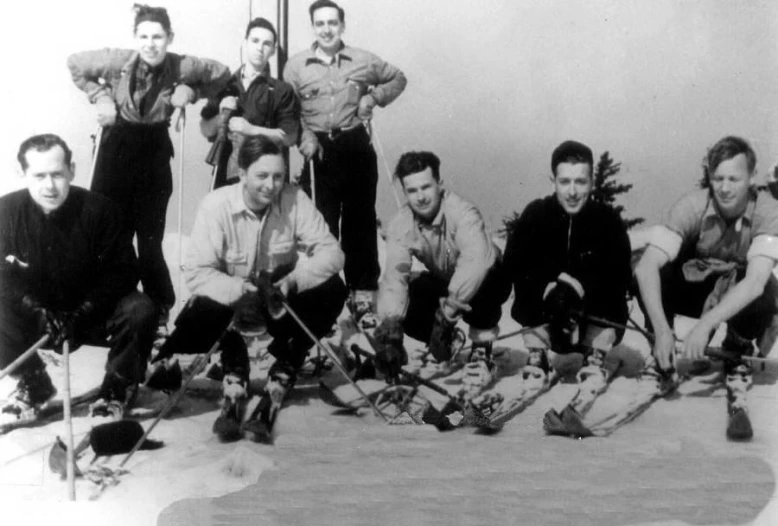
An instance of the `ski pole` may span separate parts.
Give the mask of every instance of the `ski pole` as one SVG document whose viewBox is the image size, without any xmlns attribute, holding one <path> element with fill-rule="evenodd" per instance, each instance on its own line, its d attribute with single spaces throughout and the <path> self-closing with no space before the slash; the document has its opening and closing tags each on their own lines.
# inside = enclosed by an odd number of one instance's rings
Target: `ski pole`
<svg viewBox="0 0 778 526">
<path fill-rule="evenodd" d="M 126 456 L 119 465 L 120 468 L 124 466 L 134 454 L 142 445 L 148 436 L 154 428 L 169 411 L 174 407 L 185 392 L 187 387 L 192 380 L 199 372 L 201 368 L 208 364 L 210 358 L 219 348 L 222 341 L 227 334 L 234 329 L 234 321 L 231 321 L 228 326 L 208 351 L 205 355 L 197 358 L 201 362 L 196 366 L 191 368 L 178 391 L 171 397 L 163 408 L 132 449 Z"/>
<path fill-rule="evenodd" d="M 596 324 L 604 325 L 612 328 L 628 330 L 632 330 L 638 332 L 648 339 L 651 343 L 654 339 L 654 335 L 648 331 L 636 325 L 630 326 L 623 324 L 616 323 L 606 319 L 590 315 L 583 315 L 584 318 Z"/>
<path fill-rule="evenodd" d="M 343 375 L 355 389 L 361 397 L 365 399 L 376 415 L 382 418 L 386 422 L 390 421 L 369 398 L 353 379 L 349 375 L 345 368 L 333 351 L 316 337 L 304 323 L 294 310 L 290 306 L 285 297 L 280 300 L 288 312 L 317 347 L 324 351 Z"/>
<path fill-rule="evenodd" d="M 316 194 L 315 175 L 314 162 L 312 157 L 309 161 L 310 178 L 311 190 L 311 198 L 315 208 L 316 206 Z"/>
<path fill-rule="evenodd" d="M 33 354 L 45 344 L 49 339 L 49 335 L 45 334 L 29 348 L 4 369 L 0 373 L 0 380 L 13 372 Z"/>
<path fill-rule="evenodd" d="M 67 453 L 66 473 L 69 499 L 72 501 L 76 501 L 75 482 L 75 453 L 71 411 L 70 363 L 69 362 L 70 346 L 69 342 L 66 338 L 63 344 L 64 378 L 63 412 L 66 429 Z"/>
<path fill-rule="evenodd" d="M 397 191 L 392 179 L 392 172 L 389 166 L 375 127 L 372 123 L 372 121 L 367 121 L 366 126 L 370 134 L 376 145 L 383 163 L 388 180 L 391 189 L 398 209 L 402 208 L 402 204 L 397 193 Z"/>
<path fill-rule="evenodd" d="M 103 126 L 99 125 L 93 137 L 93 152 L 90 169 L 86 186 L 84 187 L 87 189 L 91 189 L 91 185 L 94 177 L 98 155 L 102 140 Z"/>
<path fill-rule="evenodd" d="M 183 280 L 183 249 L 182 245 L 183 233 L 182 223 L 183 219 L 184 176 L 184 154 L 185 144 L 186 114 L 185 107 L 181 107 L 176 124 L 176 130 L 180 130 L 179 161 L 178 186 L 178 215 L 177 220 L 178 259 L 177 299 L 182 300 Z"/>
</svg>

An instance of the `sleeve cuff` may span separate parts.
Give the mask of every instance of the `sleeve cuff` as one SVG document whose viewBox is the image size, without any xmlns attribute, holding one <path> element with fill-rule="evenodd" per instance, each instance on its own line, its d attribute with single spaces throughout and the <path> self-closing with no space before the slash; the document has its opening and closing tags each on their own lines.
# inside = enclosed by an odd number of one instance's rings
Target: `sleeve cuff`
<svg viewBox="0 0 778 526">
<path fill-rule="evenodd" d="M 669 256 L 670 260 L 674 260 L 679 254 L 683 239 L 679 234 L 671 230 L 667 226 L 660 225 L 652 228 L 648 238 L 648 245 L 652 245 L 666 253 Z"/>
<path fill-rule="evenodd" d="M 758 235 L 753 240 L 747 254 L 747 259 L 749 260 L 756 256 L 766 256 L 778 262 L 778 237 L 767 235 Z"/>
</svg>

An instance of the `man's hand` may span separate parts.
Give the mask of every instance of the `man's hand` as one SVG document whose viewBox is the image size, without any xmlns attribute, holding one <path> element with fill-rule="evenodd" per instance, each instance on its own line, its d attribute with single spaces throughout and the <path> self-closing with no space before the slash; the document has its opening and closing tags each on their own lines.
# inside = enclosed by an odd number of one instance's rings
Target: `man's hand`
<svg viewBox="0 0 778 526">
<path fill-rule="evenodd" d="M 584 293 L 582 285 L 573 277 L 565 273 L 561 273 L 556 281 L 548 284 L 543 297 L 543 309 L 545 317 L 548 321 L 552 344 L 557 352 L 564 352 L 566 347 L 575 343 L 575 336 L 579 321 L 580 313 L 583 306 L 583 297 Z"/>
<path fill-rule="evenodd" d="M 434 358 L 440 362 L 451 360 L 452 355 L 452 346 L 456 321 L 447 316 L 443 309 L 446 307 L 441 307 L 436 312 L 428 347 Z"/>
<path fill-rule="evenodd" d="M 116 121 L 117 113 L 116 105 L 113 99 L 107 96 L 102 96 L 97 100 L 95 104 L 97 116 L 97 120 L 100 125 L 104 127 L 108 127 L 114 125 Z"/>
<path fill-rule="evenodd" d="M 243 117 L 231 117 L 228 124 L 229 130 L 232 132 L 240 133 L 244 135 L 249 135 L 252 130 L 254 126 L 250 123 Z"/>
<path fill-rule="evenodd" d="M 376 355 L 375 360 L 376 369 L 386 377 L 391 379 L 397 377 L 400 373 L 402 366 L 408 363 L 407 353 L 403 345 L 403 331 L 401 320 L 393 317 L 383 320 L 376 329 L 374 333 Z"/>
<path fill-rule="evenodd" d="M 170 100 L 172 105 L 176 108 L 182 108 L 191 103 L 195 102 L 196 99 L 194 90 L 186 84 L 178 84 L 175 88 Z"/>
<path fill-rule="evenodd" d="M 68 317 L 66 325 L 66 337 L 71 346 L 71 350 L 78 348 L 86 339 L 93 325 L 95 312 L 94 304 L 89 301 L 85 301 Z"/>
<path fill-rule="evenodd" d="M 220 101 L 219 108 L 220 112 L 224 110 L 228 110 L 232 112 L 236 111 L 238 106 L 237 101 L 237 97 L 233 96 L 226 96 Z"/>
<path fill-rule="evenodd" d="M 370 93 L 360 98 L 357 113 L 358 118 L 364 121 L 370 120 L 373 116 L 373 109 L 377 104 L 375 99 Z"/>
<path fill-rule="evenodd" d="M 653 354 L 660 369 L 664 371 L 672 369 L 673 365 L 672 354 L 674 353 L 675 345 L 675 339 L 672 330 L 658 330 L 655 334 L 655 340 L 653 348 Z"/>
<path fill-rule="evenodd" d="M 288 274 L 275 282 L 271 282 L 271 275 L 263 270 L 254 280 L 260 295 L 267 308 L 269 314 L 275 319 L 279 319 L 286 314 L 286 309 L 284 303 L 287 297 L 296 290 L 297 286 L 296 282 L 292 274 Z"/>
<path fill-rule="evenodd" d="M 710 339 L 713 328 L 709 326 L 701 320 L 695 325 L 685 339 L 683 349 L 684 357 L 690 360 L 700 360 L 704 358 L 706 349 Z"/>
<path fill-rule="evenodd" d="M 317 155 L 320 160 L 323 158 L 323 151 L 318 141 L 314 136 L 309 137 L 311 138 L 307 138 L 300 144 L 299 149 L 300 153 L 305 157 L 306 161 L 308 161 L 312 159 L 314 155 Z"/>
<path fill-rule="evenodd" d="M 66 336 L 66 329 L 65 318 L 62 314 L 51 309 L 45 308 L 37 299 L 30 295 L 25 295 L 22 300 L 22 307 L 35 321 L 37 330 L 39 335 L 48 334 L 49 338 L 49 342 L 54 349 L 59 349 L 64 341 Z"/>
</svg>

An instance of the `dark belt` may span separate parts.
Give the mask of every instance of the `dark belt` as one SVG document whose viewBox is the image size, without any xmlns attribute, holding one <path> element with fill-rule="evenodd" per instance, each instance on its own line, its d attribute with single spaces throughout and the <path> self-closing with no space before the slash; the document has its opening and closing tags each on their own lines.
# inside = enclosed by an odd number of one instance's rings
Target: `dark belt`
<svg viewBox="0 0 778 526">
<path fill-rule="evenodd" d="M 341 138 L 361 131 L 367 133 L 364 125 L 360 124 L 349 128 L 334 128 L 327 132 L 315 132 L 318 139 L 321 140 L 325 138 L 333 142 Z"/>
</svg>

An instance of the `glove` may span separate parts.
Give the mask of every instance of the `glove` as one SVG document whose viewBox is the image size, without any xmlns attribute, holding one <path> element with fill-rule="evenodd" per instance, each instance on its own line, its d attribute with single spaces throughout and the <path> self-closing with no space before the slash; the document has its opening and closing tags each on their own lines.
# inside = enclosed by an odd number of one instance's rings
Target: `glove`
<svg viewBox="0 0 778 526">
<path fill-rule="evenodd" d="M 311 160 L 313 156 L 318 154 L 320 161 L 323 157 L 323 151 L 315 135 L 311 133 L 305 135 L 299 147 L 299 151 L 307 161 Z"/>
<path fill-rule="evenodd" d="M 543 305 L 544 317 L 548 322 L 552 345 L 559 352 L 564 352 L 564 349 L 577 342 L 577 331 L 581 311 L 583 307 L 584 290 L 579 281 L 566 273 L 561 273 L 555 282 L 549 284 L 546 288 L 543 298 Z"/>
<path fill-rule="evenodd" d="M 261 298 L 268 312 L 273 319 L 278 320 L 286 314 L 286 310 L 284 303 L 288 294 L 294 291 L 296 287 L 296 282 L 288 275 L 274 283 L 271 274 L 262 270 L 253 280 Z M 285 291 L 281 288 L 282 283 Z"/>
<path fill-rule="evenodd" d="M 186 84 L 178 84 L 175 88 L 170 100 L 172 105 L 177 108 L 182 108 L 188 104 L 195 102 L 196 98 L 194 90 Z"/>
<path fill-rule="evenodd" d="M 368 94 L 360 98 L 358 107 L 357 116 L 362 120 L 370 120 L 373 115 L 373 109 L 377 104 L 375 99 L 372 95 Z"/>
<path fill-rule="evenodd" d="M 106 96 L 102 96 L 95 103 L 97 114 L 97 119 L 99 124 L 104 127 L 108 127 L 115 124 L 117 115 L 116 102 L 110 97 Z"/>
<path fill-rule="evenodd" d="M 452 343 L 453 343 L 456 321 L 448 318 L 444 313 L 442 307 L 436 311 L 428 347 L 433 356 L 437 361 L 441 362 L 450 360 L 452 356 Z"/>
<path fill-rule="evenodd" d="M 94 325 L 95 307 L 93 303 L 87 300 L 80 305 L 68 318 L 66 324 L 66 336 L 71 346 L 71 350 L 78 348 L 87 338 L 91 329 Z"/>
<path fill-rule="evenodd" d="M 375 361 L 376 369 L 387 378 L 393 378 L 399 375 L 402 366 L 408 363 L 408 357 L 403 345 L 403 329 L 399 318 L 387 318 L 379 324 L 374 333 L 375 347 L 376 352 Z"/>
<path fill-rule="evenodd" d="M 64 318 L 62 314 L 50 309 L 43 307 L 41 303 L 31 295 L 25 295 L 22 300 L 22 306 L 26 311 L 35 321 L 38 334 L 48 334 L 49 338 L 49 343 L 56 349 L 60 349 L 66 337 L 66 328 Z"/>
</svg>

